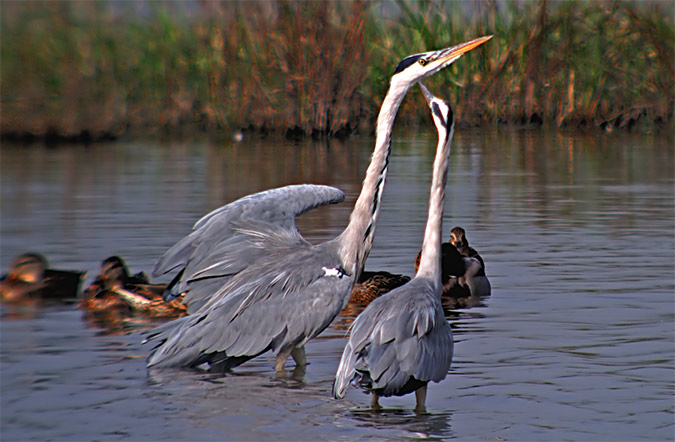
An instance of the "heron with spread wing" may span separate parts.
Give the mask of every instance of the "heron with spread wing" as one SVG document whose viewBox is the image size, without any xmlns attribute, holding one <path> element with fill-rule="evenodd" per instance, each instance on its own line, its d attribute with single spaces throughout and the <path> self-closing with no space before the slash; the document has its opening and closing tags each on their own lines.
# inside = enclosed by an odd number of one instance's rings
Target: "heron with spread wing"
<svg viewBox="0 0 675 442">
<path fill-rule="evenodd" d="M 160 326 L 149 333 L 145 342 L 154 345 L 146 363 L 150 367 L 196 367 L 206 363 L 214 370 L 228 370 L 271 349 L 276 355 L 275 369 L 282 372 L 288 356 L 292 356 L 298 366 L 306 365 L 304 345 L 327 327 L 345 306 L 372 246 L 389 162 L 392 128 L 397 111 L 406 93 L 416 82 L 439 71 L 491 38 L 489 35 L 448 48 L 409 56 L 397 65 L 381 107 L 377 122 L 375 148 L 359 195 L 347 226 L 337 238 L 314 246 L 300 236 L 294 218 L 314 208 L 342 201 L 345 195 L 337 188 L 315 185 L 292 185 L 247 196 L 211 212 L 197 222 L 192 232 L 167 251 L 158 261 L 154 270 L 155 277 L 178 269 L 178 274 L 172 282 L 172 293 L 184 293 L 190 315 Z"/>
<path fill-rule="evenodd" d="M 415 391 L 416 397 L 416 412 L 424 411 L 428 381 L 439 382 L 446 377 L 453 355 L 453 339 L 450 325 L 445 317 L 441 303 L 442 282 L 441 275 L 441 244 L 443 208 L 451 142 L 454 126 L 453 112 L 449 104 L 432 94 L 419 82 L 428 103 L 439 137 L 434 163 L 427 222 L 418 272 L 410 282 L 374 300 L 354 321 L 334 380 L 333 391 L 334 398 L 343 398 L 349 385 L 354 384 L 372 393 L 371 405 L 375 409 L 379 408 L 379 396 L 401 396 Z"/>
</svg>

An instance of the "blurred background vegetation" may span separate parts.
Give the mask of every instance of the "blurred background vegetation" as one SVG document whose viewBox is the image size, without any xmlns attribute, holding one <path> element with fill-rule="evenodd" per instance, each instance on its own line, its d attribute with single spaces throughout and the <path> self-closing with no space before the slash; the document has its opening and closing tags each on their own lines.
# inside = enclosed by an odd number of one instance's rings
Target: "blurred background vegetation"
<svg viewBox="0 0 675 442">
<path fill-rule="evenodd" d="M 37 138 L 100 139 L 165 132 L 190 133 L 196 130 L 223 133 L 238 131 L 319 137 L 371 132 L 393 68 L 406 55 L 447 46 L 490 33 L 496 37 L 429 80 L 427 85 L 437 94 L 453 101 L 459 125 L 509 125 L 597 130 L 616 129 L 672 132 L 675 78 L 674 1 L 450 1 L 210 1 L 177 2 L 169 1 L 1 1 L 0 69 L 1 131 L 3 138 L 25 140 Z M 396 121 L 403 125 L 429 124 L 428 113 L 420 97 L 407 97 Z"/>
</svg>

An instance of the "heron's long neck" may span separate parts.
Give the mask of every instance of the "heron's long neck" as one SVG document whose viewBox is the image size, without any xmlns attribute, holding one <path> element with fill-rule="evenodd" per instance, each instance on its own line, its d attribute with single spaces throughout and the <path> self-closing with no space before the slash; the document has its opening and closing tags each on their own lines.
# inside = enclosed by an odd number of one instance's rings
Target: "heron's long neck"
<svg viewBox="0 0 675 442">
<path fill-rule="evenodd" d="M 445 189 L 447 181 L 447 174 L 449 162 L 450 142 L 444 137 L 440 137 L 433 166 L 433 172 L 429 204 L 428 216 L 423 243 L 419 269 L 416 276 L 422 276 L 433 280 L 437 288 L 438 293 L 440 294 L 441 284 L 441 262 L 442 222 L 444 205 Z M 450 128 L 449 137 L 452 138 L 452 128 Z"/>
<path fill-rule="evenodd" d="M 356 272 L 356 277 L 360 273 L 371 249 L 380 210 L 380 205 L 388 169 L 393 124 L 399 107 L 410 85 L 406 84 L 399 84 L 392 81 L 390 87 L 381 107 L 377 122 L 375 147 L 363 184 L 361 192 L 357 200 L 348 225 L 339 238 L 340 253 L 343 263 L 348 270 Z"/>
</svg>

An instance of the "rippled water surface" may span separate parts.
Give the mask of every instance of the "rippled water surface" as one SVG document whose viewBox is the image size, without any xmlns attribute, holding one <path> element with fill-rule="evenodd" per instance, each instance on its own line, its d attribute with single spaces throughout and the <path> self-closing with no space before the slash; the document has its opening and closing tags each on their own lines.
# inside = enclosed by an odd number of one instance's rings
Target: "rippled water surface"
<svg viewBox="0 0 675 442">
<path fill-rule="evenodd" d="M 460 224 L 485 260 L 494 293 L 479 306 L 447 312 L 455 334 L 455 358 L 447 379 L 429 387 L 428 414 L 414 415 L 414 396 L 383 399 L 384 412 L 371 413 L 367 395 L 352 389 L 341 402 L 330 398 L 331 384 L 344 343 L 349 316 L 341 317 L 306 349 L 310 364 L 304 376 L 289 372 L 287 378 L 276 378 L 269 355 L 252 360 L 226 376 L 178 370 L 146 371 L 140 331 L 151 324 L 138 320 L 122 330 L 111 330 L 89 323 L 74 303 L 31 306 L 1 306 L 1 440 L 172 440 L 185 439 L 274 440 L 384 440 L 421 438 L 473 440 L 668 440 L 674 439 L 675 269 L 674 153 L 672 140 L 622 134 L 597 136 L 502 132 L 460 132 L 456 133 L 449 178 L 444 231 Z M 331 184 L 347 192 L 347 202 L 308 213 L 298 220 L 302 232 L 313 242 L 335 237 L 346 224 L 372 150 L 371 139 L 353 139 L 345 143 L 315 144 L 262 140 L 242 143 L 144 142 L 54 148 L 1 146 L 0 264 L 4 271 L 17 253 L 33 250 L 45 253 L 54 268 L 88 270 L 90 283 L 104 257 L 122 255 L 134 272 L 151 270 L 156 258 L 185 234 L 202 214 L 241 196 L 276 186 L 305 182 Z M 366 268 L 412 275 L 414 258 L 421 245 L 435 138 L 400 134 L 395 140 L 376 240 Z"/>
</svg>

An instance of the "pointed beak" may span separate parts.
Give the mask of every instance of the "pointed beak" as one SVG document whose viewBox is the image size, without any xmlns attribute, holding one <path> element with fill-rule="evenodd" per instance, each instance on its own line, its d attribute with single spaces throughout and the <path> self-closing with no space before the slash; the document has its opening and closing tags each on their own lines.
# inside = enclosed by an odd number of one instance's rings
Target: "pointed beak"
<svg viewBox="0 0 675 442">
<path fill-rule="evenodd" d="M 465 53 L 470 51 L 481 45 L 491 39 L 494 36 L 490 35 L 488 36 L 484 36 L 443 50 L 439 51 L 437 58 L 434 62 L 443 65 L 449 64 L 459 58 Z"/>
<path fill-rule="evenodd" d="M 428 104 L 431 105 L 431 102 L 433 98 L 433 96 L 425 86 L 420 82 L 418 82 L 419 85 L 421 89 Z"/>
</svg>

